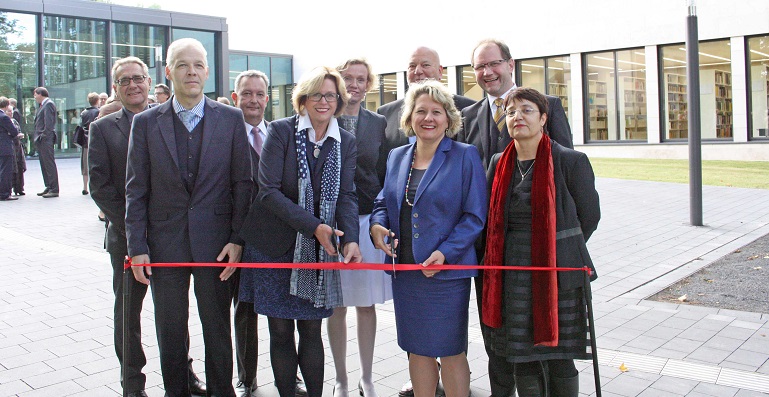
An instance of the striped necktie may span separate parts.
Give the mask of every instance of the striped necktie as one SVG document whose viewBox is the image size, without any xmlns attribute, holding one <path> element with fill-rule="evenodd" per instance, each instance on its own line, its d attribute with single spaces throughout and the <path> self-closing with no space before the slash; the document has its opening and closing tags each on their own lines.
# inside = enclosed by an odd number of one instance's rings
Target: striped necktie
<svg viewBox="0 0 769 397">
<path fill-rule="evenodd" d="M 497 107 L 493 117 L 494 121 L 497 126 L 499 131 L 502 132 L 505 121 L 503 106 L 503 100 L 500 98 L 496 98 L 494 101 L 494 105 Z"/>
</svg>

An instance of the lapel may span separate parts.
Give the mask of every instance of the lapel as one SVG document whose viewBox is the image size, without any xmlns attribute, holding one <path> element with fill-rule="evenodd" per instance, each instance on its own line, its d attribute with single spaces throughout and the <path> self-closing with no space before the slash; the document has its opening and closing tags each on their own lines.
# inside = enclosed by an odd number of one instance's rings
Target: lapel
<svg viewBox="0 0 769 397">
<path fill-rule="evenodd" d="M 479 112 L 478 113 L 478 121 L 479 131 L 483 153 L 482 154 L 484 159 L 489 159 L 493 151 L 491 148 L 491 128 L 496 128 L 496 126 L 490 126 L 491 114 L 491 109 L 488 98 L 484 98 Z"/>
<path fill-rule="evenodd" d="M 116 126 L 125 138 L 126 141 L 128 141 L 130 136 L 131 122 L 125 113 L 122 108 L 115 120 Z"/>
<path fill-rule="evenodd" d="M 397 175 L 396 186 L 397 209 L 400 209 L 404 202 L 405 194 L 404 194 L 408 176 L 414 154 L 415 146 L 414 144 L 410 144 L 404 155 L 400 160 L 400 162 Z M 399 219 L 397 215 L 394 218 Z"/>
<path fill-rule="evenodd" d="M 172 101 L 168 100 L 165 104 L 159 105 L 156 119 L 157 121 L 157 128 L 169 152 L 177 169 L 179 168 L 179 162 L 177 148 L 175 140 L 173 111 Z"/>
<path fill-rule="evenodd" d="M 414 205 L 416 206 L 422 194 L 434 178 L 439 170 L 442 166 L 446 157 L 445 151 L 446 152 L 450 150 L 452 142 L 450 138 L 444 137 L 437 148 L 433 158 L 424 175 L 421 182 L 420 182 L 415 196 Z"/>
<path fill-rule="evenodd" d="M 361 110 L 360 108 L 359 114 L 358 125 L 356 131 L 356 136 L 358 135 L 357 131 L 365 131 L 365 127 L 369 118 L 369 116 L 361 104 Z"/>
<path fill-rule="evenodd" d="M 219 103 L 204 96 L 205 103 L 204 108 L 204 116 L 201 120 L 203 123 L 203 131 L 201 153 L 200 157 L 201 165 L 206 157 L 206 152 L 216 132 L 216 123 L 219 119 Z M 200 173 L 200 170 L 204 170 L 207 168 L 200 167 L 198 172 Z M 205 120 L 211 121 L 206 123 Z"/>
</svg>

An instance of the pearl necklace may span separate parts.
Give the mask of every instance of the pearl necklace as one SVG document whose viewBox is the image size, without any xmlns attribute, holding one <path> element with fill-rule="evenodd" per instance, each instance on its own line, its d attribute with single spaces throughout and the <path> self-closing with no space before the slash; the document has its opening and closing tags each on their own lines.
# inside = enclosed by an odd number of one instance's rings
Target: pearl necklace
<svg viewBox="0 0 769 397">
<path fill-rule="evenodd" d="M 518 165 L 518 169 L 521 176 L 522 180 L 526 178 L 526 177 L 530 172 L 533 168 L 534 164 L 536 160 L 533 160 L 531 164 L 528 169 L 524 173 L 522 170 L 522 164 L 520 160 L 516 159 Z"/>
<path fill-rule="evenodd" d="M 413 203 L 410 202 L 408 198 L 408 194 L 412 172 L 414 165 L 416 153 L 416 145 L 414 145 L 414 152 L 412 157 L 412 161 L 410 166 L 405 189 L 405 200 L 408 205 L 412 207 L 413 207 Z"/>
</svg>

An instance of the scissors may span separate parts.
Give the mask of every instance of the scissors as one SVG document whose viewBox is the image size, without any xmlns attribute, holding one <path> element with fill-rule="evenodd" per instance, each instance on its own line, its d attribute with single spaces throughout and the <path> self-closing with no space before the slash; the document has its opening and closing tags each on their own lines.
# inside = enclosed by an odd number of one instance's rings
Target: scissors
<svg viewBox="0 0 769 397">
<path fill-rule="evenodd" d="M 394 235 L 391 229 L 388 229 L 387 233 L 386 240 L 385 242 L 391 246 L 391 251 L 393 254 L 393 256 L 391 256 L 392 262 L 392 264 L 393 278 L 397 278 L 395 266 L 396 264 L 395 252 L 394 241 L 395 240 Z"/>
<path fill-rule="evenodd" d="M 339 248 L 338 235 L 337 237 L 335 227 L 331 226 L 332 231 L 331 242 L 334 249 L 337 254 L 337 256 L 341 256 L 341 251 L 340 253 Z"/>
</svg>

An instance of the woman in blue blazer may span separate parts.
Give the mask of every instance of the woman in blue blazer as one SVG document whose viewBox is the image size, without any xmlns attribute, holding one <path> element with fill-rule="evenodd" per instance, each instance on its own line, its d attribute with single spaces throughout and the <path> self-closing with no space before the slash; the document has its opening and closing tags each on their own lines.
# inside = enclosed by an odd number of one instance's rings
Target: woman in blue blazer
<svg viewBox="0 0 769 397">
<path fill-rule="evenodd" d="M 450 93 L 440 82 L 430 81 L 410 86 L 404 105 L 401 127 L 410 136 L 416 135 L 416 143 L 391 150 L 388 160 L 384 187 L 376 198 L 372 214 L 370 231 L 374 245 L 402 263 L 420 263 L 424 266 L 435 265 L 419 271 L 399 271 L 392 275 L 393 295 L 399 346 L 409 353 L 409 369 L 416 397 L 434 396 L 439 374 L 434 358 L 441 357 L 443 382 L 448 397 L 466 397 L 469 392 L 469 369 L 466 356 L 470 278 L 478 273 L 474 270 L 449 270 L 452 264 L 477 264 L 473 243 L 483 230 L 487 209 L 487 201 L 483 166 L 476 147 L 450 140 L 460 128 L 461 118 Z M 384 241 L 388 235 L 396 241 L 392 245 Z"/>
</svg>

